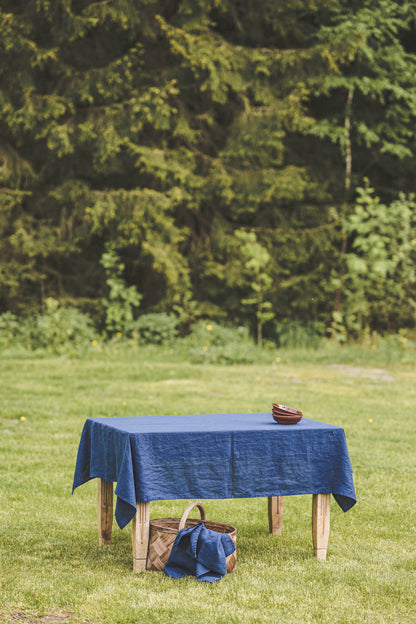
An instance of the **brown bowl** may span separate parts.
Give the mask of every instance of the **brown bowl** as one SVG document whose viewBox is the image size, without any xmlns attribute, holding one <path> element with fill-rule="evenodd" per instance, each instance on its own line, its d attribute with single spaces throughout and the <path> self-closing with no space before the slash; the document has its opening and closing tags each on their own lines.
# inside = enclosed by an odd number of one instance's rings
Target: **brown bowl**
<svg viewBox="0 0 416 624">
<path fill-rule="evenodd" d="M 302 413 L 299 413 L 295 415 L 285 415 L 277 414 L 273 412 L 273 418 L 278 424 L 287 425 L 292 425 L 298 423 L 302 418 Z"/>
<path fill-rule="evenodd" d="M 297 410 L 296 412 L 290 413 L 283 411 L 278 410 L 274 408 L 272 409 L 273 415 L 274 414 L 291 417 L 294 416 L 303 415 L 301 411 Z"/>
</svg>

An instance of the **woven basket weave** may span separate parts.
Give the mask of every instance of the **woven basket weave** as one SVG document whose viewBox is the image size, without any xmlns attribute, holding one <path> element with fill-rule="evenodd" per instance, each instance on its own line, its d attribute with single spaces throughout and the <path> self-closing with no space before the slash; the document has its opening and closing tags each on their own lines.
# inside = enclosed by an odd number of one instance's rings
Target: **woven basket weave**
<svg viewBox="0 0 416 624">
<path fill-rule="evenodd" d="M 205 511 L 203 507 L 200 503 L 191 503 L 185 510 L 181 519 L 175 518 L 167 518 L 155 519 L 150 521 L 150 531 L 148 552 L 146 569 L 153 570 L 163 571 L 170 554 L 173 543 L 179 531 L 186 527 L 194 526 L 202 521 L 207 529 L 230 535 L 236 546 L 236 528 L 232 525 L 211 521 L 206 521 Z M 226 558 L 227 566 L 227 573 L 232 573 L 236 568 L 237 554 L 236 550 Z M 188 515 L 194 507 L 198 507 L 201 515 L 201 520 L 193 519 L 188 519 Z"/>
</svg>

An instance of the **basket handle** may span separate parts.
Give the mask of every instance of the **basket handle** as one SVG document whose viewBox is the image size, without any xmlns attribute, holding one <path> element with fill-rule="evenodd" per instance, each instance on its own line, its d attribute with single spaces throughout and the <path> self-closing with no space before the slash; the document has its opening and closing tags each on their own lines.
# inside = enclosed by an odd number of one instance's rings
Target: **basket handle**
<svg viewBox="0 0 416 624">
<path fill-rule="evenodd" d="M 200 511 L 201 517 L 201 521 L 204 522 L 206 518 L 206 516 L 204 508 L 201 503 L 195 503 L 195 502 L 188 505 L 188 506 L 185 510 L 180 520 L 178 531 L 181 531 L 185 526 L 186 521 L 190 512 L 194 507 L 198 507 Z"/>
</svg>

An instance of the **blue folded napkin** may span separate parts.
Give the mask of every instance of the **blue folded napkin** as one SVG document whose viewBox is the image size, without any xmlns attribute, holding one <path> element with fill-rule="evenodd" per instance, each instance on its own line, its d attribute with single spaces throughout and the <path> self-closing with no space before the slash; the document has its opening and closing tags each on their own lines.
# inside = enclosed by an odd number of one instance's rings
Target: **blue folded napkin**
<svg viewBox="0 0 416 624">
<path fill-rule="evenodd" d="M 198 581 L 214 582 L 226 575 L 226 557 L 235 551 L 236 547 L 230 535 L 208 530 L 202 522 L 195 526 L 182 529 L 178 534 L 173 544 L 171 552 L 165 567 L 165 571 L 168 576 L 178 578 L 191 575 L 195 576 Z"/>
</svg>

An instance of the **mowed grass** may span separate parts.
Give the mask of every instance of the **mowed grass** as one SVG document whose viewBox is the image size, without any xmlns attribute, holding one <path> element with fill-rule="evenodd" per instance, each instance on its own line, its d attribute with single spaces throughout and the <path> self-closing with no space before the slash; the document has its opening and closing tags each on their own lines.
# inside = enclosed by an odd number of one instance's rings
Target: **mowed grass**
<svg viewBox="0 0 416 624">
<path fill-rule="evenodd" d="M 364 365 L 356 355 L 343 365 L 334 352 L 332 359 L 278 352 L 258 365 L 226 367 L 195 365 L 176 355 L 174 349 L 143 349 L 134 353 L 118 352 L 82 360 L 6 358 L 0 361 L 1 402 L 0 407 L 0 622 L 147 623 L 323 623 L 416 623 L 416 460 L 416 370 L 409 364 L 382 365 L 366 357 Z M 80 432 L 87 417 L 270 411 L 272 402 L 286 403 L 302 410 L 305 416 L 345 428 L 358 501 L 354 508 L 345 514 L 331 499 L 331 532 L 326 563 L 313 558 L 311 534 L 311 496 L 285 498 L 283 531 L 280 537 L 268 534 L 267 499 L 203 500 L 208 519 L 231 523 L 237 527 L 238 570 L 213 585 L 198 582 L 193 578 L 175 580 L 156 572 L 132 574 L 130 526 L 121 531 L 115 523 L 110 547 L 98 547 L 96 520 L 96 484 L 94 480 L 70 493 Z M 152 502 L 151 517 L 180 516 L 189 501 Z"/>
</svg>

